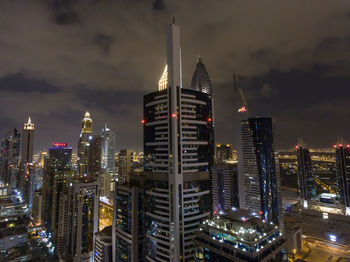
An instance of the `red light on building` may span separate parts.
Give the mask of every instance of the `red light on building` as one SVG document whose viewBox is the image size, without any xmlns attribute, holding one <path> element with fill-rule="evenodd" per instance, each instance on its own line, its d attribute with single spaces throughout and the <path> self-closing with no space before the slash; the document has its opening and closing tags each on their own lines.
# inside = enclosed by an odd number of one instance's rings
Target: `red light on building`
<svg viewBox="0 0 350 262">
<path fill-rule="evenodd" d="M 212 118 L 208 118 L 208 122 L 212 122 Z"/>
<path fill-rule="evenodd" d="M 68 144 L 69 143 L 51 143 L 56 147 L 66 147 Z"/>
<path fill-rule="evenodd" d="M 295 148 L 298 149 L 299 149 L 299 146 L 296 145 Z"/>
<path fill-rule="evenodd" d="M 142 124 L 146 124 L 144 123 L 147 121 L 143 120 L 141 122 Z"/>
<path fill-rule="evenodd" d="M 335 148 L 338 146 L 336 145 L 332 146 Z"/>
<path fill-rule="evenodd" d="M 345 146 L 348 148 L 350 148 L 350 145 L 349 144 Z"/>
<path fill-rule="evenodd" d="M 176 112 L 175 114 L 174 112 L 171 116 L 172 118 L 176 118 L 177 116 Z"/>
<path fill-rule="evenodd" d="M 259 215 L 262 215 L 264 213 L 261 211 L 260 210 Z"/>
<path fill-rule="evenodd" d="M 344 145 L 340 144 L 338 145 L 341 147 Z"/>
</svg>

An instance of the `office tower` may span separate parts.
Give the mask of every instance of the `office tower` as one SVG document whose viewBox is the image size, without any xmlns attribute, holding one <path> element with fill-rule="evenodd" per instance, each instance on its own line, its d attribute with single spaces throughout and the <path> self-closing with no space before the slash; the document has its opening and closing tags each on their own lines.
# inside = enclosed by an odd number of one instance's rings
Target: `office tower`
<svg viewBox="0 0 350 262">
<path fill-rule="evenodd" d="M 350 215 L 350 145 L 344 145 L 340 143 L 338 143 L 338 144 L 334 146 L 336 150 L 336 172 L 338 192 L 340 202 L 344 207 L 345 213 L 346 215 Z"/>
<path fill-rule="evenodd" d="M 72 148 L 67 146 L 67 143 L 53 143 L 53 147 L 49 148 L 49 154 L 45 164 L 44 172 L 43 185 L 43 223 L 48 233 L 52 234 L 52 220 L 53 212 L 52 214 L 53 200 L 55 177 L 60 173 L 69 172 L 71 169 L 71 158 Z"/>
<path fill-rule="evenodd" d="M 106 123 L 104 127 L 101 132 L 102 144 L 101 167 L 102 171 L 106 173 L 111 173 L 115 172 L 115 158 L 114 160 L 115 152 L 115 135 L 113 131 L 109 128 L 108 129 L 107 124 Z"/>
<path fill-rule="evenodd" d="M 205 66 L 203 63 L 202 58 L 199 57 L 197 62 L 195 71 L 192 78 L 191 85 L 191 89 L 203 92 L 207 94 L 212 95 L 212 86 L 210 78 Z"/>
<path fill-rule="evenodd" d="M 82 178 L 87 177 L 88 173 L 89 153 L 90 141 L 92 138 L 92 129 L 93 125 L 91 117 L 89 112 L 86 112 L 84 117 L 82 120 L 82 125 L 80 137 L 78 144 L 78 169 L 79 177 Z"/>
<path fill-rule="evenodd" d="M 282 227 L 283 229 L 283 220 L 282 205 L 280 187 L 280 179 L 278 165 L 276 165 L 277 159 L 275 155 L 275 141 L 272 123 L 272 118 L 266 117 L 256 117 L 254 118 L 250 118 L 241 122 L 242 126 L 243 156 L 243 168 L 245 177 L 245 194 L 246 208 L 260 214 L 262 219 L 267 222 L 271 222 Z"/>
<path fill-rule="evenodd" d="M 89 142 L 88 163 L 88 181 L 92 181 L 97 180 L 98 177 L 100 173 L 101 167 L 101 149 L 102 139 L 100 135 L 94 135 L 89 138 Z"/>
<path fill-rule="evenodd" d="M 19 177 L 19 171 L 18 164 L 19 166 L 20 146 L 20 132 L 15 128 L 8 131 L 2 139 L 1 142 L 1 173 L 4 183 L 11 188 L 17 188 L 19 184 L 18 175 Z"/>
<path fill-rule="evenodd" d="M 211 219 L 205 221 L 201 224 L 197 237 L 195 241 L 197 245 L 197 261 L 203 262 L 218 261 L 229 262 L 227 261 L 237 262 L 250 261 L 248 262 L 271 261 L 274 257 L 274 261 L 282 261 L 274 256 L 279 254 L 284 247 L 285 241 L 283 238 L 283 233 L 278 226 L 265 223 L 259 218 L 251 214 L 246 210 L 232 208 L 223 212 L 219 216 L 215 216 Z"/>
<path fill-rule="evenodd" d="M 34 133 L 34 125 L 31 121 L 31 119 L 29 116 L 28 121 L 28 122 L 24 124 L 24 128 L 22 134 L 22 145 L 21 158 L 21 162 L 24 166 L 25 165 L 28 163 L 32 163 L 33 161 L 33 153 Z"/>
<path fill-rule="evenodd" d="M 130 179 L 131 169 L 132 171 L 133 154 L 134 153 L 132 149 L 125 149 L 121 150 L 118 156 L 118 182 L 120 183 L 129 182 Z"/>
<path fill-rule="evenodd" d="M 213 165 L 212 170 L 212 183 L 213 205 L 213 210 L 215 214 L 221 211 L 228 209 L 232 207 L 239 207 L 238 189 L 237 165 L 229 164 L 218 163 Z"/>
<path fill-rule="evenodd" d="M 71 226 L 72 200 L 71 201 L 72 190 L 73 174 L 71 170 L 64 170 L 62 171 L 56 171 L 54 175 L 53 187 L 52 194 L 52 209 L 51 226 L 52 242 L 55 248 L 54 250 L 55 254 L 59 256 L 63 260 L 68 254 L 69 238 L 69 234 Z"/>
<path fill-rule="evenodd" d="M 32 164 L 33 160 L 34 124 L 31 121 L 31 119 L 29 116 L 28 121 L 24 126 L 22 133 L 21 161 L 21 168 L 20 173 L 21 171 L 19 182 L 19 188 L 22 192 L 24 198 L 30 207 L 32 206 L 32 198 L 33 176 L 32 172 L 33 168 Z"/>
<path fill-rule="evenodd" d="M 94 262 L 108 262 L 113 261 L 112 258 L 112 226 L 109 226 L 100 231 L 95 234 L 94 258 Z"/>
<path fill-rule="evenodd" d="M 195 259 L 193 239 L 198 228 L 198 224 L 210 215 L 212 205 L 211 188 L 211 179 L 209 171 L 213 163 L 214 149 L 214 136 L 212 106 L 212 99 L 211 95 L 199 91 L 182 88 L 181 70 L 180 31 L 178 26 L 173 23 L 169 26 L 168 35 L 167 57 L 168 75 L 168 84 L 166 89 L 148 94 L 144 96 L 144 117 L 142 122 L 144 126 L 144 155 L 146 179 L 145 186 L 147 202 L 146 207 L 147 261 L 189 261 Z"/>
<path fill-rule="evenodd" d="M 308 203 L 312 198 L 316 197 L 316 189 L 315 178 L 313 172 L 312 166 L 311 157 L 309 150 L 301 140 L 296 147 L 296 151 L 298 164 L 298 183 L 299 197 L 304 208 L 308 208 Z"/>
<path fill-rule="evenodd" d="M 216 144 L 215 158 L 215 162 L 220 163 L 224 163 L 229 161 L 232 159 L 232 155 L 233 151 L 232 146 L 231 144 Z"/>
<path fill-rule="evenodd" d="M 144 206 L 144 192 L 142 187 L 132 184 L 124 185 L 116 185 L 115 194 L 113 220 L 113 261 L 120 262 L 140 262 L 144 261 L 145 249 Z"/>
<path fill-rule="evenodd" d="M 95 240 L 95 233 L 98 232 L 98 220 L 99 198 L 100 185 L 99 181 L 92 181 L 94 182 L 76 183 L 73 185 L 74 189 L 72 198 L 73 204 L 72 221 L 71 242 L 70 251 L 75 261 L 89 261 L 93 259 L 93 251 Z"/>
<path fill-rule="evenodd" d="M 36 191 L 34 191 L 33 197 L 33 201 L 32 214 L 35 225 L 41 225 L 42 223 L 42 203 L 43 197 L 41 189 Z"/>
<path fill-rule="evenodd" d="M 241 121 L 246 119 L 249 117 L 249 113 L 247 101 L 245 97 L 243 89 L 238 87 L 236 81 L 236 77 L 234 73 L 233 77 L 233 81 L 234 103 L 234 109 L 235 115 L 234 113 L 235 131 L 235 145 L 237 152 L 238 180 L 239 196 L 240 208 L 242 209 L 246 208 L 245 197 L 245 177 L 243 167 L 243 153 L 242 149 L 243 145 L 242 136 Z"/>
</svg>

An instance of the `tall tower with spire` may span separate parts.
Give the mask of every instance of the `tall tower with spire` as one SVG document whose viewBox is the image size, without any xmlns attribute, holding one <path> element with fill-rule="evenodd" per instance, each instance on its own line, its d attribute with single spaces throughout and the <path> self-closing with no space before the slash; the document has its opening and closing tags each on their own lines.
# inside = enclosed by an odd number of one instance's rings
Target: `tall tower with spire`
<svg viewBox="0 0 350 262">
<path fill-rule="evenodd" d="M 203 92 L 212 95 L 212 84 L 209 75 L 200 55 L 197 62 L 195 71 L 192 78 L 191 85 L 191 89 Z"/>
<path fill-rule="evenodd" d="M 78 144 L 78 167 L 79 177 L 82 179 L 87 178 L 88 174 L 89 153 L 90 145 L 90 141 L 92 140 L 93 122 L 88 111 L 86 111 L 86 112 L 83 119 L 82 120 L 81 132 L 80 137 Z"/>
<path fill-rule="evenodd" d="M 21 160 L 22 164 L 32 163 L 33 159 L 33 153 L 34 133 L 34 125 L 32 122 L 30 117 L 29 116 L 27 123 L 24 123 L 24 127 L 22 133 L 22 143 Z"/>
<path fill-rule="evenodd" d="M 195 247 L 193 242 L 200 223 L 210 215 L 212 205 L 210 169 L 213 163 L 214 149 L 214 133 L 212 107 L 212 96 L 200 90 L 182 88 L 182 76 L 180 38 L 180 29 L 174 22 L 169 25 L 167 40 L 167 67 L 168 71 L 166 88 L 159 91 L 144 95 L 144 118 L 142 122 L 144 126 L 145 182 L 146 196 L 148 200 L 146 206 L 146 223 L 147 245 L 146 260 L 161 262 L 166 261 L 175 262 L 195 261 Z"/>
</svg>

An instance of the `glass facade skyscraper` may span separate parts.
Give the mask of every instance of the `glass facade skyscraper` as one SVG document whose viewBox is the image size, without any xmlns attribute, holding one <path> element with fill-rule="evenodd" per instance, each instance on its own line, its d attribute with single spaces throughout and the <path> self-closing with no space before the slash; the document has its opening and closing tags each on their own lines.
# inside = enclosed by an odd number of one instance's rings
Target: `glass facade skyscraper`
<svg viewBox="0 0 350 262">
<path fill-rule="evenodd" d="M 280 187 L 280 177 L 277 162 L 277 157 L 275 154 L 275 143 L 273 126 L 272 122 L 272 118 L 266 117 L 257 117 L 253 118 L 250 118 L 241 122 L 243 151 L 243 167 L 244 173 L 245 195 L 246 208 L 260 214 L 262 219 L 266 222 L 271 222 L 282 227 L 283 229 L 283 220 L 282 203 Z"/>
<path fill-rule="evenodd" d="M 311 158 L 310 154 L 309 149 L 305 148 L 303 144 L 300 144 L 296 146 L 297 159 L 298 163 L 298 183 L 299 197 L 302 202 L 302 204 L 306 209 L 308 206 L 308 201 L 315 197 L 316 195 L 316 187 L 315 180 L 313 172 Z"/>
</svg>

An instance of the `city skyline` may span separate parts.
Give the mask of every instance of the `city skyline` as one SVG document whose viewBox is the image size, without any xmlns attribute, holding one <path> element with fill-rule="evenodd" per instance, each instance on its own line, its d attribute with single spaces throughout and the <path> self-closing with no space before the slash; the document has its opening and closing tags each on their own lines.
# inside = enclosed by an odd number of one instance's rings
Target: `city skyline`
<svg viewBox="0 0 350 262">
<path fill-rule="evenodd" d="M 272 116 L 277 118 L 279 133 L 279 143 L 282 148 L 292 147 L 300 136 L 311 146 L 331 147 L 340 135 L 349 140 L 346 131 L 350 125 L 342 120 L 350 113 L 346 103 L 350 95 L 347 86 L 350 80 L 347 68 L 349 58 L 346 49 L 349 34 L 348 21 L 349 6 L 344 2 L 334 4 L 324 1 L 312 2 L 304 6 L 302 13 L 298 4 L 291 3 L 284 5 L 275 1 L 269 2 L 268 7 L 258 2 L 254 5 L 227 2 L 221 6 L 205 1 L 200 4 L 180 2 L 176 4 L 164 1 L 164 10 L 147 2 L 117 3 L 106 4 L 77 1 L 52 1 L 56 5 L 49 5 L 44 2 L 8 3 L 0 3 L 6 30 L 0 49 L 3 58 L 0 64 L 0 105 L 2 125 L 0 129 L 1 134 L 14 127 L 20 130 L 23 123 L 30 115 L 36 126 L 36 134 L 42 138 L 35 141 L 34 152 L 48 148 L 55 141 L 68 142 L 76 152 L 76 140 L 82 116 L 87 109 L 95 122 L 95 131 L 100 130 L 106 122 L 116 133 L 116 147 L 118 151 L 123 148 L 142 149 L 142 129 L 140 123 L 142 116 L 142 95 L 156 88 L 166 63 L 163 32 L 171 16 L 176 15 L 178 25 L 187 25 L 183 33 L 184 42 L 188 43 L 183 49 L 183 86 L 189 88 L 198 56 L 201 56 L 211 78 L 215 100 L 215 121 L 217 142 L 234 144 L 233 101 L 232 74 L 237 73 L 237 84 L 245 89 L 252 115 Z M 15 7 L 22 19 L 20 25 L 15 17 L 8 14 Z M 29 34 L 24 24 L 36 28 L 35 33 Z M 101 22 L 95 22 L 89 17 L 94 13 Z M 204 12 L 191 12 L 197 8 Z M 287 10 L 290 15 L 282 17 Z M 181 11 L 186 4 L 186 10 Z"/>
</svg>

